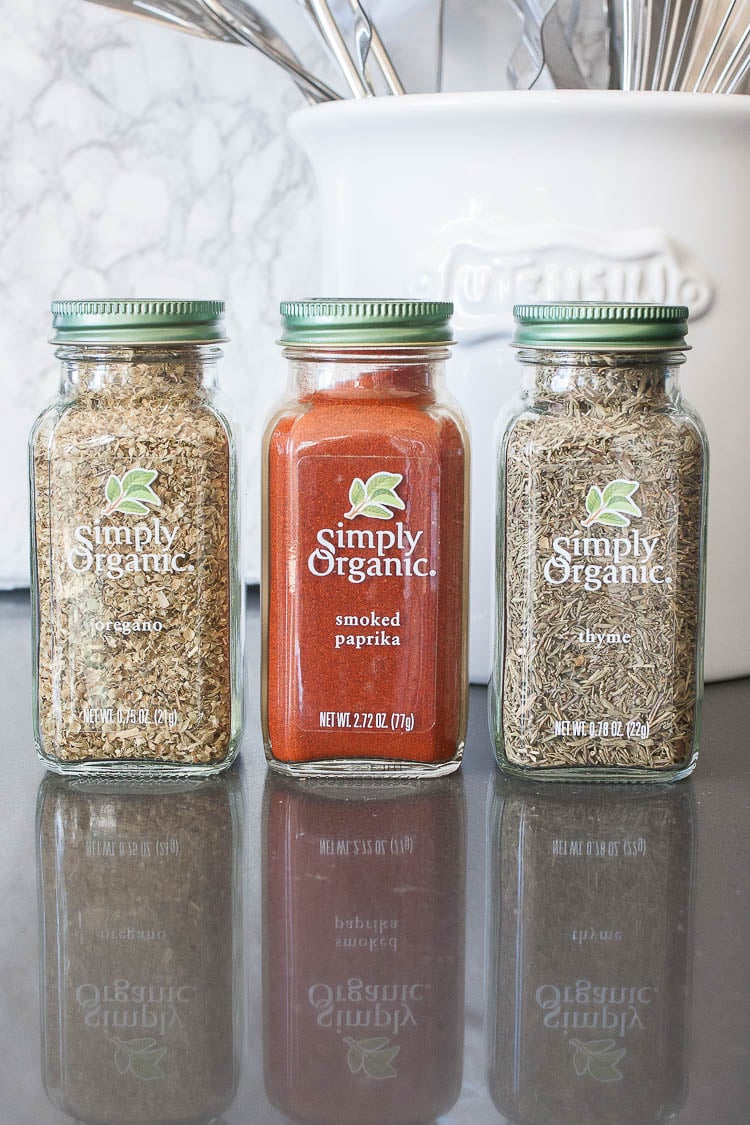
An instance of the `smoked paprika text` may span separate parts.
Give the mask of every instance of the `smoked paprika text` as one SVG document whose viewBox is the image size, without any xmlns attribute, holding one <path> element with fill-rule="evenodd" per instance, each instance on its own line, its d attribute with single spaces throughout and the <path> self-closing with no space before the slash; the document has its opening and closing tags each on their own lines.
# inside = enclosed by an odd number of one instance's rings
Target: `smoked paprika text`
<svg viewBox="0 0 750 1125">
<path fill-rule="evenodd" d="M 465 731 L 468 453 L 463 423 L 441 386 L 450 333 L 447 303 L 391 302 L 306 302 L 283 305 L 285 353 L 291 362 L 292 396 L 276 413 L 267 430 L 264 451 L 264 607 L 263 722 L 266 751 L 271 765 L 288 773 L 399 773 L 414 776 L 449 772 L 460 764 Z"/>
</svg>

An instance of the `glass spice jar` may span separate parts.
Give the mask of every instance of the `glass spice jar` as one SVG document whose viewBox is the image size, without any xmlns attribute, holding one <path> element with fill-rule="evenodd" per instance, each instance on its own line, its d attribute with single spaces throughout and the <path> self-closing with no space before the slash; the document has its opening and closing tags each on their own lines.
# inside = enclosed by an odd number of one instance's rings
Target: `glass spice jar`
<svg viewBox="0 0 750 1125">
<path fill-rule="evenodd" d="M 61 394 L 36 422 L 30 439 L 32 572 L 35 737 L 40 758 L 56 772 L 147 775 L 208 775 L 229 766 L 235 757 L 242 723 L 242 654 L 236 446 L 232 428 L 216 396 L 215 371 L 224 335 L 222 301 L 62 301 L 53 303 L 56 353 L 62 364 Z"/>
<path fill-rule="evenodd" d="M 262 721 L 267 758 L 275 769 L 292 774 L 395 774 L 421 776 L 449 773 L 460 765 L 466 726 L 468 463 L 467 438 L 458 410 L 444 389 L 443 374 L 448 352 L 452 306 L 444 302 L 316 300 L 282 305 L 284 354 L 290 362 L 291 386 L 288 398 L 272 418 L 265 435 Z"/>
<path fill-rule="evenodd" d="M 500 766 L 516 774 L 556 780 L 671 781 L 691 773 L 697 760 L 702 684 L 707 463 L 707 443 L 701 422 L 681 398 L 677 372 L 685 358 L 688 309 L 680 306 L 580 304 L 517 306 L 515 343 L 524 372 L 522 397 L 509 412 L 500 446 L 496 560 L 498 600 L 491 724 Z"/>
</svg>

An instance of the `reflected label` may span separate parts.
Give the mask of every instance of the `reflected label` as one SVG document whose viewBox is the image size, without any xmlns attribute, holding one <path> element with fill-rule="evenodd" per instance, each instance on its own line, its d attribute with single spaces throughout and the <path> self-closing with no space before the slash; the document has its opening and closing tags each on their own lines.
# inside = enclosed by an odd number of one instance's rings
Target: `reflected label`
<svg viewBox="0 0 750 1125">
<path fill-rule="evenodd" d="M 491 782 L 489 855 L 490 933 L 489 1085 L 495 1105 L 516 1125 L 649 1125 L 673 1115 L 685 1099 L 693 855 L 692 797 L 689 787 L 681 786 L 648 795 L 634 789 L 618 793 L 579 786 L 556 786 L 541 796 L 528 784 L 497 777 Z"/>
<path fill-rule="evenodd" d="M 411 785 L 385 782 L 354 786 L 345 782 L 295 782 L 269 774 L 265 796 L 264 947 L 265 1067 L 268 1098 L 297 1122 L 383 1122 L 431 1120 L 456 1103 L 461 1083 L 463 1032 L 464 914 L 465 861 L 463 783 L 460 777 Z"/>
</svg>

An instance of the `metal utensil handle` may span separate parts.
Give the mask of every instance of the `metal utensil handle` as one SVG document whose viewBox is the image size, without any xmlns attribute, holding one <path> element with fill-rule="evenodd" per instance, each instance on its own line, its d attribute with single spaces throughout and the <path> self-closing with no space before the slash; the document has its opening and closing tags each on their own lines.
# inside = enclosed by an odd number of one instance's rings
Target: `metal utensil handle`
<svg viewBox="0 0 750 1125">
<path fill-rule="evenodd" d="M 750 27 L 748 25 L 724 66 L 712 89 L 713 93 L 732 92 L 743 78 L 743 67 L 745 73 L 750 66 Z"/>
<path fill-rule="evenodd" d="M 743 60 L 739 68 L 736 73 L 727 84 L 726 88 L 723 92 L 727 94 L 731 94 L 735 93 L 750 71 L 750 53 Z"/>
<path fill-rule="evenodd" d="M 306 0 L 306 5 L 312 13 L 320 33 L 339 67 L 352 93 L 358 98 L 366 98 L 369 92 L 360 76 L 356 65 L 350 54 L 339 28 L 326 0 Z"/>
<path fill-rule="evenodd" d="M 622 9 L 617 0 L 604 0 L 604 10 L 606 25 L 606 46 L 609 69 L 608 89 L 621 89 L 623 80 L 623 68 L 621 22 Z"/>
<path fill-rule="evenodd" d="M 253 30 L 242 25 L 220 0 L 200 0 L 219 23 L 233 31 L 237 39 L 255 48 L 294 78 L 297 85 L 310 100 L 316 102 L 338 100 L 340 95 L 309 73 L 296 59 L 292 54 L 281 53 Z"/>
<path fill-rule="evenodd" d="M 369 94 L 376 96 L 376 91 L 371 78 L 368 66 L 372 41 L 372 25 L 367 13 L 360 7 L 355 11 L 354 28 L 355 61 L 358 68 L 359 74 L 367 89 Z"/>
<path fill-rule="evenodd" d="M 377 63 L 383 78 L 391 94 L 396 95 L 403 95 L 406 91 L 394 66 L 377 28 L 360 0 L 349 0 L 350 5 L 356 16 L 368 23 L 370 31 L 370 53 Z"/>
<path fill-rule="evenodd" d="M 687 12 L 685 22 L 679 44 L 666 88 L 670 91 L 674 91 L 679 88 L 680 79 L 688 49 L 690 39 L 700 6 L 700 0 L 690 0 L 690 6 Z M 670 63 L 672 49 L 670 46 Z M 675 20 L 675 29 L 677 25 Z"/>
<path fill-rule="evenodd" d="M 731 0 L 708 49 L 693 87 L 693 92 L 700 92 L 704 80 L 711 66 L 716 51 L 736 5 L 737 0 Z M 699 44 L 701 40 L 703 29 L 707 26 L 709 14 L 707 11 L 697 38 Z"/>
<path fill-rule="evenodd" d="M 623 0 L 623 16 L 622 49 L 623 63 L 622 90 L 633 90 L 635 51 L 636 53 L 636 42 L 635 13 L 634 8 L 635 0 Z"/>
<path fill-rule="evenodd" d="M 647 63 L 647 51 L 651 41 L 651 31 L 648 25 L 649 13 L 651 9 L 651 0 L 639 0 L 638 7 L 638 20 L 636 20 L 635 39 L 635 53 L 633 59 L 633 87 L 637 90 L 643 90 L 643 72 Z"/>
<path fill-rule="evenodd" d="M 662 90 L 666 81 L 675 41 L 683 0 L 677 0 L 673 14 L 671 0 L 666 0 L 662 16 L 657 49 L 654 64 L 651 90 Z"/>
<path fill-rule="evenodd" d="M 236 37 L 216 22 L 214 18 L 202 10 L 198 14 L 193 3 L 178 5 L 176 11 L 174 2 L 148 2 L 148 0 L 88 0 L 105 8 L 148 20 L 164 27 L 200 37 L 224 42 L 237 43 Z"/>
</svg>

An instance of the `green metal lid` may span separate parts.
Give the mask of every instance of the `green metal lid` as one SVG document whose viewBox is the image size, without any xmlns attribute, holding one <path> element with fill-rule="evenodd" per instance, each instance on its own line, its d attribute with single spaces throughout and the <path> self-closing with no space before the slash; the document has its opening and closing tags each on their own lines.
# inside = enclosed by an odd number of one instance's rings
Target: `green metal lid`
<svg viewBox="0 0 750 1125">
<path fill-rule="evenodd" d="M 684 349 L 689 311 L 686 306 L 648 304 L 574 302 L 566 304 L 524 304 L 513 307 L 516 327 L 512 343 L 515 347 L 524 348 L 602 350 L 653 350 Z"/>
<path fill-rule="evenodd" d="M 61 300 L 51 303 L 54 335 L 51 342 L 60 343 L 135 345 L 140 344 L 203 343 L 220 342 L 227 339 L 223 320 L 225 305 L 223 301 L 201 300 L 124 299 L 120 300 Z"/>
<path fill-rule="evenodd" d="M 342 300 L 333 298 L 283 302 L 280 309 L 283 329 L 280 343 L 289 346 L 322 345 L 352 346 L 357 345 L 410 345 L 451 342 L 453 337 L 450 321 L 454 304 L 444 301 L 429 301 L 364 299 Z"/>
</svg>

